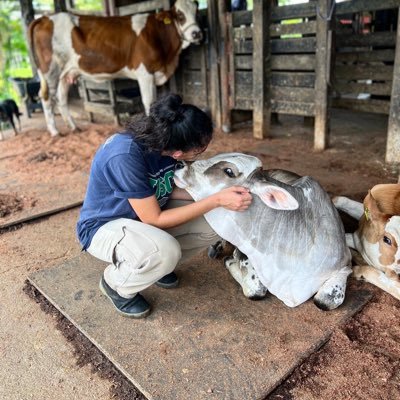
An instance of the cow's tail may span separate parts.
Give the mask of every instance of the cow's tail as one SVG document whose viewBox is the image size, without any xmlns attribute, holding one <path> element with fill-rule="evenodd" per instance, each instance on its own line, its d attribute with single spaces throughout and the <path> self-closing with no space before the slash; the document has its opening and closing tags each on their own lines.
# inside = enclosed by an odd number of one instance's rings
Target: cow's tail
<svg viewBox="0 0 400 400">
<path fill-rule="evenodd" d="M 48 99 L 48 86 L 47 82 L 44 78 L 43 74 L 40 70 L 39 65 L 40 65 L 38 57 L 35 50 L 34 41 L 34 31 L 36 26 L 41 22 L 42 18 L 37 18 L 39 19 L 34 20 L 30 23 L 29 28 L 28 34 L 29 42 L 30 47 L 33 60 L 35 62 L 38 72 L 38 74 L 40 78 L 40 89 L 39 94 L 40 98 L 44 99 Z"/>
</svg>

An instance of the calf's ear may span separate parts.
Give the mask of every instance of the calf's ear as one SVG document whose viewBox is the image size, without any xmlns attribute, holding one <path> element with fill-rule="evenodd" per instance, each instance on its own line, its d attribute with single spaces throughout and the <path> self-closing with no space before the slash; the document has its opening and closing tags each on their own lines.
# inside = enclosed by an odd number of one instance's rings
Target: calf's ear
<svg viewBox="0 0 400 400">
<path fill-rule="evenodd" d="M 260 182 L 256 182 L 251 190 L 251 192 L 259 196 L 260 198 L 268 207 L 279 210 L 293 210 L 298 209 L 299 205 L 297 201 L 289 192 L 284 189 L 277 186 L 267 184 Z"/>
</svg>

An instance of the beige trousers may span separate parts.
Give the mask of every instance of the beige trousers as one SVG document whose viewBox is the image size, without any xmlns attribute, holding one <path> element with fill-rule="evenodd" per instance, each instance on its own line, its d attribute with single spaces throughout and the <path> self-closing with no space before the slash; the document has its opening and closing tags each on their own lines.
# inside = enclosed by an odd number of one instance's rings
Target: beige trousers
<svg viewBox="0 0 400 400">
<path fill-rule="evenodd" d="M 95 234 L 87 251 L 96 258 L 110 263 L 104 272 L 104 279 L 111 288 L 117 291 L 120 296 L 131 299 L 138 292 L 143 290 L 174 270 L 178 263 L 187 260 L 216 242 L 219 238 L 206 221 L 203 216 L 192 221 L 170 229 L 164 230 L 130 219 L 118 219 L 104 224 Z M 188 201 L 176 200 L 170 200 L 167 208 L 178 207 L 189 203 Z"/>
</svg>

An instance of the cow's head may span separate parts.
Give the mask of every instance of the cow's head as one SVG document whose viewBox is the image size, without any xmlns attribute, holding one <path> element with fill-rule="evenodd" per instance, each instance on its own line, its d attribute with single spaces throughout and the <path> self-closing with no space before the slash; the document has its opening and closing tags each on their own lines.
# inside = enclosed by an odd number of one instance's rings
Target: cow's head
<svg viewBox="0 0 400 400">
<path fill-rule="evenodd" d="M 400 184 L 381 184 L 373 187 L 364 200 L 364 214 L 360 220 L 359 228 L 357 232 L 361 242 L 361 254 L 368 263 L 389 275 L 400 275 Z"/>
<path fill-rule="evenodd" d="M 182 44 L 182 48 L 188 47 L 191 43 L 198 44 L 203 40 L 203 34 L 198 24 L 197 20 L 198 2 L 191 0 L 177 0 L 174 5 L 172 9 L 177 28 L 183 42 Z"/>
<path fill-rule="evenodd" d="M 258 158 L 240 153 L 224 153 L 205 160 L 199 160 L 192 163 L 183 164 L 183 168 L 176 170 L 174 179 L 178 187 L 183 188 L 188 191 L 195 200 L 199 200 L 220 191 L 225 188 L 238 185 L 249 188 L 250 192 L 259 196 L 262 201 L 268 206 L 275 209 L 286 210 L 298 209 L 298 203 L 294 197 L 286 190 L 267 181 L 256 174 L 262 167 L 262 163 Z"/>
</svg>

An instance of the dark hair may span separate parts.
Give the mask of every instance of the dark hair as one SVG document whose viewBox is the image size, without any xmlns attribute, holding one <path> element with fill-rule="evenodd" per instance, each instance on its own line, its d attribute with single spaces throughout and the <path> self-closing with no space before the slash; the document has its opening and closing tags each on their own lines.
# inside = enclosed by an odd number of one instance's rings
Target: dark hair
<svg viewBox="0 0 400 400">
<path fill-rule="evenodd" d="M 127 131 L 135 137 L 137 141 L 144 145 L 150 151 L 169 151 L 180 150 L 184 152 L 202 148 L 208 145 L 212 137 L 213 130 L 211 118 L 196 106 L 188 104 L 182 104 L 182 98 L 176 94 L 168 94 L 154 102 L 151 106 L 149 116 L 142 115 L 131 120 L 126 127 Z"/>
</svg>

